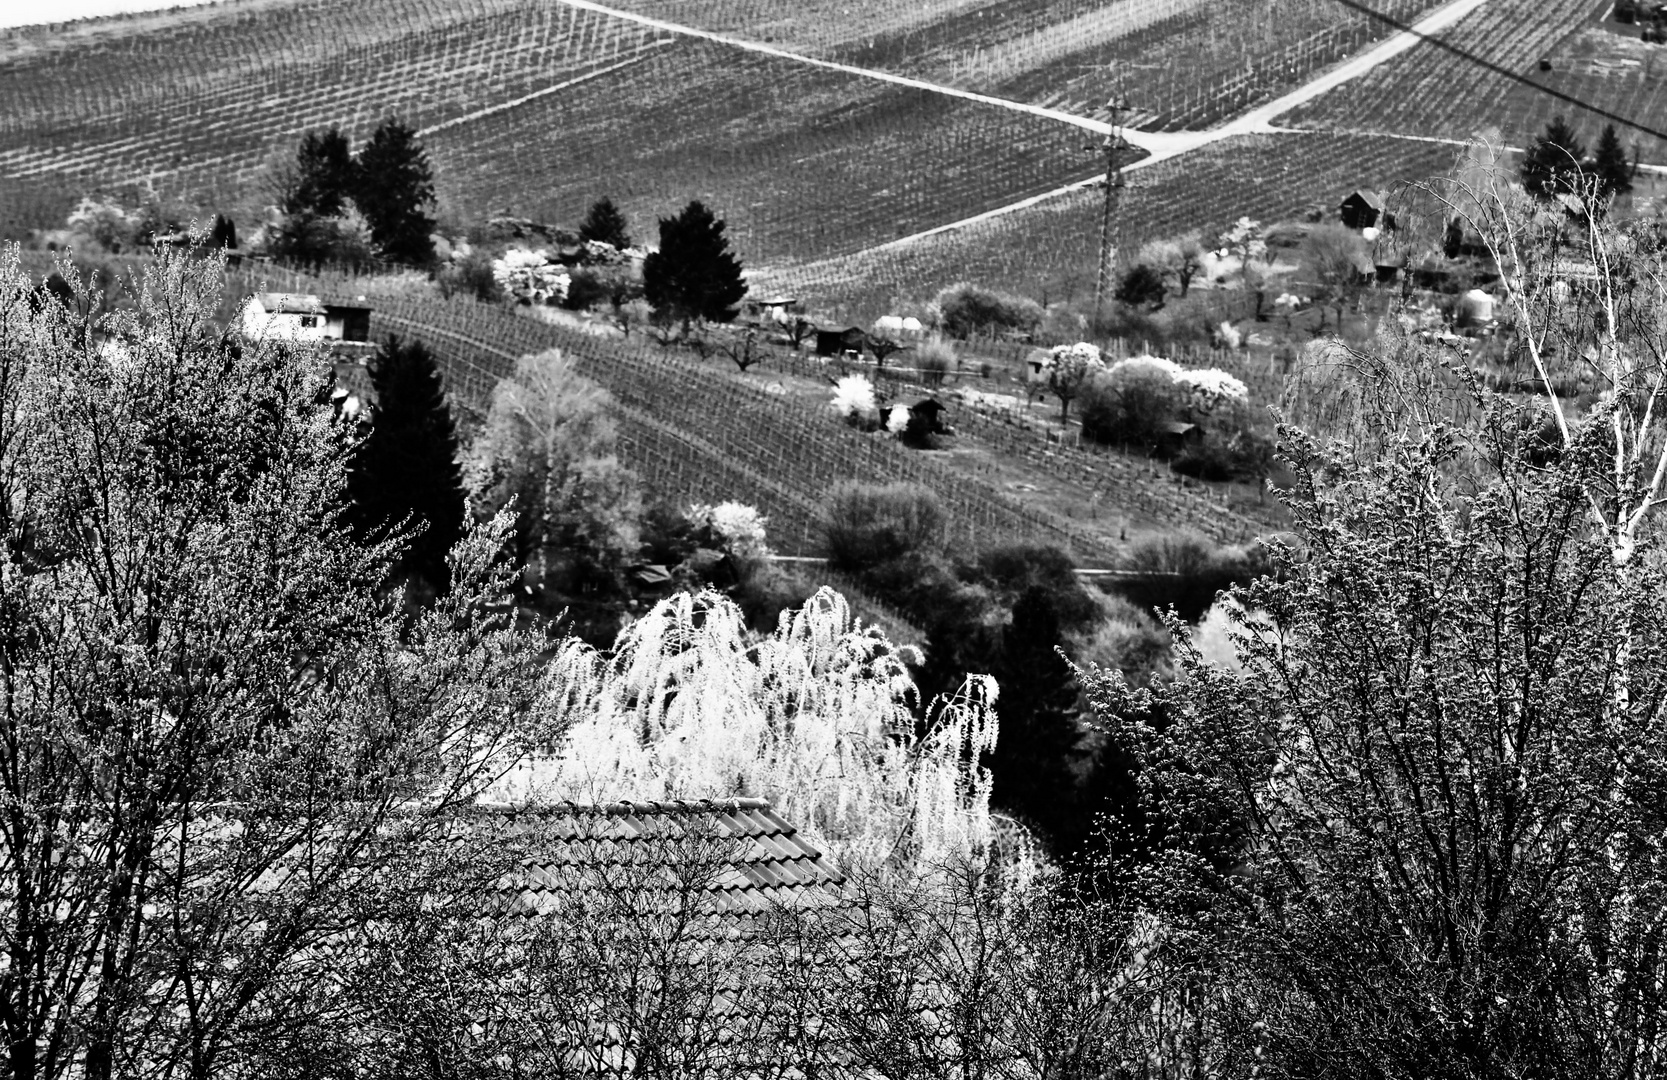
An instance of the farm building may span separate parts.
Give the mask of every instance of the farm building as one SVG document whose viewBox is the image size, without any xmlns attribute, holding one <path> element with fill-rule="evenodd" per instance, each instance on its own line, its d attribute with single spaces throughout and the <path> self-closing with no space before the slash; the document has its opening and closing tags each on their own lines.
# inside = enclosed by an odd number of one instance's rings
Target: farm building
<svg viewBox="0 0 1667 1080">
<path fill-rule="evenodd" d="M 804 315 L 804 306 L 797 297 L 778 296 L 764 299 L 743 299 L 741 315 L 744 322 L 762 325 L 791 326 L 795 318 Z"/>
<path fill-rule="evenodd" d="M 1340 204 L 1340 216 L 1343 225 L 1351 229 L 1362 230 L 1369 228 L 1390 227 L 1394 223 L 1386 219 L 1384 197 L 1377 192 L 1367 189 L 1358 189 L 1344 198 Z"/>
<path fill-rule="evenodd" d="M 861 327 L 852 326 L 838 330 L 816 330 L 816 355 L 821 356 L 835 356 L 850 352 L 859 352 L 868 344 L 869 336 Z"/>
<path fill-rule="evenodd" d="M 360 302 L 334 302 L 326 304 L 317 295 L 272 293 L 254 293 L 246 299 L 241 317 L 243 331 L 251 336 L 296 341 L 317 341 L 330 343 L 334 352 L 336 345 L 348 346 L 344 352 L 354 352 L 356 346 L 369 346 L 371 306 Z"/>
<path fill-rule="evenodd" d="M 875 334 L 896 339 L 905 338 L 918 338 L 924 335 L 925 331 L 923 324 L 917 318 L 910 316 L 885 315 L 876 319 L 872 329 Z"/>
<path fill-rule="evenodd" d="M 320 342 L 328 345 L 335 374 L 334 404 L 342 415 L 357 416 L 363 404 L 375 402 L 368 364 L 379 348 L 370 339 L 370 305 L 358 301 L 325 303 L 316 294 L 256 293 L 246 298 L 241 315 L 242 331 L 251 336 L 298 342 Z"/>
</svg>

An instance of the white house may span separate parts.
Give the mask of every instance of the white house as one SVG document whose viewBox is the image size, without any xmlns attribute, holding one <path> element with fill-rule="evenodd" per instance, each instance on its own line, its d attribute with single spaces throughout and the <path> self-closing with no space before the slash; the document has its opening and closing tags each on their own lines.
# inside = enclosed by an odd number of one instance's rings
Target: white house
<svg viewBox="0 0 1667 1080">
<path fill-rule="evenodd" d="M 310 294 L 267 293 L 254 293 L 246 299 L 241 316 L 242 330 L 251 337 L 298 341 L 320 341 L 349 346 L 345 351 L 354 351 L 352 345 L 368 345 L 370 306 L 360 303 L 323 303 L 318 296 Z"/>
</svg>

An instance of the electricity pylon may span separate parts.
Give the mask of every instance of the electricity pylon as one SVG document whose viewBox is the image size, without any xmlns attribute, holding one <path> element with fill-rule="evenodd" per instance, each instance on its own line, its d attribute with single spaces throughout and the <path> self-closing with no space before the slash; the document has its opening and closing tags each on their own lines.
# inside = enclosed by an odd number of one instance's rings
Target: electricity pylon
<svg viewBox="0 0 1667 1080">
<path fill-rule="evenodd" d="M 1110 114 L 1110 129 L 1101 147 L 1106 159 L 1105 189 L 1100 232 L 1099 262 L 1095 293 L 1094 333 L 1100 332 L 1103 303 L 1114 268 L 1114 256 L 1112 224 L 1115 208 L 1125 183 L 1121 168 L 1120 152 L 1128 145 L 1123 136 L 1121 120 L 1128 107 L 1126 99 L 1119 93 L 1108 101 L 1107 108 Z"/>
</svg>

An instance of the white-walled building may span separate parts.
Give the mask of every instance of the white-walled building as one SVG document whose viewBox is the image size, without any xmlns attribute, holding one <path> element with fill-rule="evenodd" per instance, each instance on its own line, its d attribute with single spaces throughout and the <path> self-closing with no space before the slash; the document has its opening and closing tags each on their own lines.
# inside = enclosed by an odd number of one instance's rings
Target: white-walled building
<svg viewBox="0 0 1667 1080">
<path fill-rule="evenodd" d="M 316 294 L 254 293 L 245 301 L 241 316 L 243 333 L 256 338 L 273 338 L 290 341 L 321 341 L 336 344 L 369 343 L 370 306 L 360 303 L 324 303 Z"/>
</svg>

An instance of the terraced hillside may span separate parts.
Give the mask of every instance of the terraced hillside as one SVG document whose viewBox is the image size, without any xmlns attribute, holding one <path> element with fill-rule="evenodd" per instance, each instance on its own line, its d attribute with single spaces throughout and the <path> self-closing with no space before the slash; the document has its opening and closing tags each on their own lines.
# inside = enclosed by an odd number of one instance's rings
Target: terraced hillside
<svg viewBox="0 0 1667 1080">
<path fill-rule="evenodd" d="M 796 2 L 777 0 L 620 0 L 609 6 L 745 39 L 772 43 L 806 54 L 1104 118 L 1103 104 L 1115 88 L 1131 101 L 1134 124 L 1164 130 L 1206 127 L 1276 94 L 1392 31 L 1388 24 L 1325 0 L 943 0 L 917 4 Z M 1440 0 L 1381 0 L 1376 8 L 1397 19 L 1410 20 Z"/>
<path fill-rule="evenodd" d="M 420 337 L 440 356 L 449 393 L 467 409 L 484 409 L 492 386 L 525 354 L 555 347 L 576 358 L 582 372 L 608 389 L 616 401 L 622 459 L 641 475 L 650 494 L 672 501 L 737 499 L 757 506 L 770 518 L 773 543 L 786 554 L 820 555 L 819 513 L 827 491 L 840 480 L 920 482 L 937 492 L 950 518 L 950 542 L 968 553 L 1019 539 L 1058 544 L 1089 565 L 1102 565 L 1119 543 L 1107 532 L 1122 514 L 1184 523 L 1225 541 L 1243 541 L 1266 527 L 1228 510 L 1206 492 L 1148 478 L 1134 462 L 1093 454 L 1069 465 L 1069 480 L 1096 502 L 1102 524 L 1057 515 L 1018 500 L 993 484 L 951 467 L 937 455 L 908 450 L 886 435 L 865 435 L 836 422 L 818 402 L 771 389 L 757 374 L 741 375 L 647 345 L 599 338 L 517 316 L 505 309 L 462 301 L 434 304 L 378 298 L 372 330 Z M 966 420 L 973 435 L 1001 444 L 1000 419 L 968 414 Z M 999 446 L 1008 453 L 1028 452 L 1016 444 Z"/>
<path fill-rule="evenodd" d="M 657 215 L 668 215 L 693 196 L 705 199 L 727 218 L 729 235 L 748 264 L 796 261 L 861 249 L 1092 174 L 1097 159 L 1083 152 L 1084 133 L 1044 118 L 696 40 L 686 40 L 562 92 L 440 131 L 428 139 L 444 199 L 459 205 L 507 209 L 543 220 L 574 221 L 597 196 L 608 193 L 646 233 Z"/>
<path fill-rule="evenodd" d="M 1359 187 L 1385 188 L 1448 173 L 1456 153 L 1451 146 L 1393 138 L 1323 134 L 1245 135 L 1129 173 L 1116 218 L 1118 247 L 1130 252 L 1147 238 L 1173 236 L 1197 228 L 1209 240 L 1242 215 L 1269 222 L 1302 215 L 1312 209 L 1328 213 L 1345 193 Z M 896 297 L 923 299 L 956 280 L 994 282 L 1037 297 L 1092 289 L 1098 257 L 1098 229 L 1104 186 L 1086 186 L 1078 191 L 964 228 L 909 243 L 826 260 L 762 276 L 759 287 L 796 293 L 828 307 L 855 313 L 883 309 Z"/>
<path fill-rule="evenodd" d="M 1279 118 L 1279 124 L 1331 130 L 1364 130 L 1464 139 L 1493 127 L 1509 145 L 1525 145 L 1554 116 L 1563 115 L 1593 143 L 1607 118 L 1545 92 L 1551 90 L 1661 131 L 1667 131 L 1667 46 L 1651 45 L 1596 20 L 1605 7 L 1583 0 L 1491 0 L 1436 39 L 1483 60 L 1482 64 L 1432 42 L 1423 44 L 1365 76 Z M 1636 144 L 1643 161 L 1667 165 L 1667 139 L 1620 125 L 1624 145 Z M 1539 69 L 1542 58 L 1552 63 L 1549 72 Z"/>
<path fill-rule="evenodd" d="M 627 20 L 533 0 L 473 0 L 453 7 L 421 0 L 372 0 L 361 7 L 314 0 L 286 9 L 271 24 L 236 18 L 234 13 L 65 52 L 19 38 L 0 55 L 0 225 L 12 236 L 61 223 L 75 192 L 140 184 L 252 223 L 274 196 L 265 173 L 307 131 L 334 123 L 360 138 L 388 114 L 420 128 L 435 162 L 441 205 L 464 222 L 500 210 L 559 221 L 576 219 L 591 199 L 609 193 L 646 229 L 691 197 L 703 197 L 725 215 L 742 259 L 755 264 L 854 251 L 1092 173 L 1096 158 L 1083 152 L 1081 132 L 1043 118 L 653 31 Z"/>
</svg>

